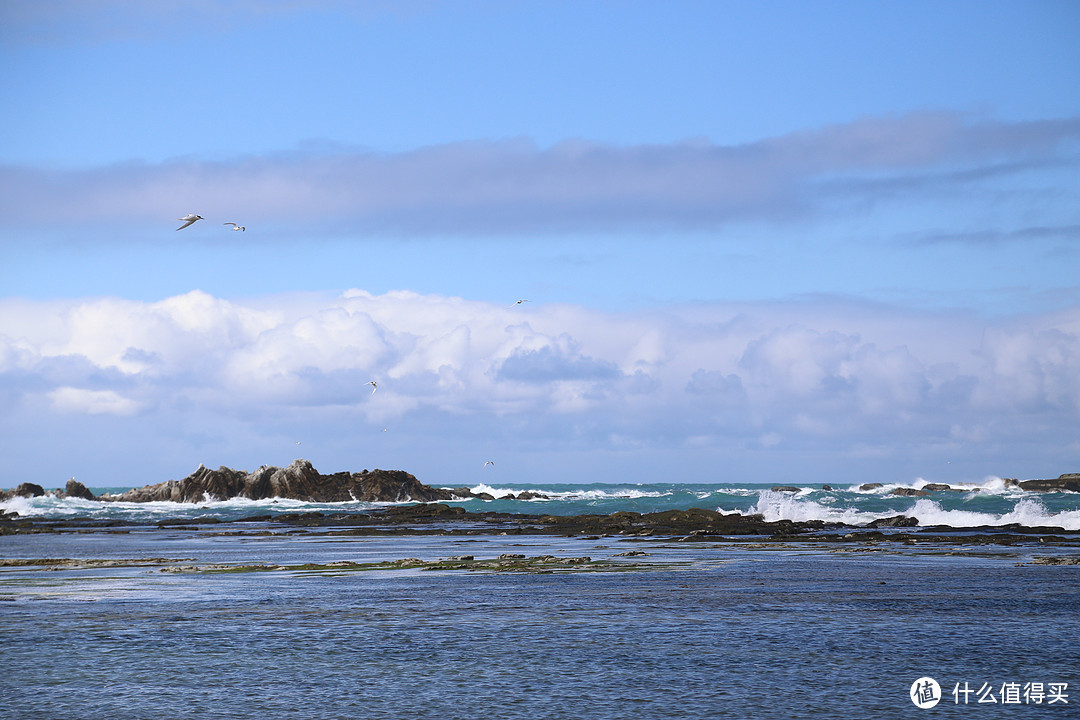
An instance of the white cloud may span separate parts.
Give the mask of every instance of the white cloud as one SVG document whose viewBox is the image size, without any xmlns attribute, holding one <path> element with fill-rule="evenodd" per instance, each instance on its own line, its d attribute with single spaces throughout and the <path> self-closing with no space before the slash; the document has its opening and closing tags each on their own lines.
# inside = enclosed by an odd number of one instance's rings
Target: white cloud
<svg viewBox="0 0 1080 720">
<path fill-rule="evenodd" d="M 98 415 L 106 414 L 127 416 L 137 414 L 142 406 L 136 401 L 122 396 L 118 393 L 111 390 L 92 390 L 70 387 L 61 387 L 48 392 L 49 399 L 56 411 L 66 414 L 71 413 L 77 414 Z"/>
<path fill-rule="evenodd" d="M 375 296 L 356 290 L 335 298 L 312 294 L 239 302 L 195 292 L 152 303 L 103 298 L 62 302 L 0 301 L 0 379 L 10 416 L 34 406 L 26 399 L 44 393 L 55 412 L 91 415 L 169 413 L 181 405 L 200 415 L 241 417 L 257 425 L 260 417 L 300 411 L 375 423 L 419 417 L 507 418 L 552 442 L 588 427 L 626 443 L 697 446 L 767 438 L 770 445 L 812 442 L 890 446 L 902 438 L 935 444 L 948 437 L 987 437 L 986 442 L 1007 442 L 1011 435 L 1029 435 L 1078 425 L 1080 414 L 1080 307 L 1046 316 L 989 321 L 967 314 L 919 314 L 843 301 L 696 306 L 635 315 L 607 314 L 567 305 L 510 308 L 452 298 L 403 292 Z M 374 377 L 381 383 L 373 396 L 366 382 Z"/>
<path fill-rule="evenodd" d="M 983 200 L 988 180 L 1034 171 L 1059 172 L 1078 163 L 1074 146 L 1080 135 L 1080 119 L 1021 123 L 981 122 L 950 113 L 917 113 L 895 118 L 870 118 L 732 147 L 696 142 L 625 147 L 571 140 L 543 149 L 526 140 L 460 142 L 392 154 L 344 150 L 331 154 L 284 154 L 217 162 L 181 161 L 156 164 L 131 163 L 78 171 L 0 166 L 0 227 L 41 230 L 93 223 L 126 231 L 152 223 L 168 224 L 180 213 L 196 211 L 206 217 L 228 219 L 242 208 L 245 222 L 281 231 L 303 227 L 306 236 L 335 235 L 344 230 L 395 235 L 517 235 L 537 233 L 658 229 L 701 230 L 740 221 L 780 222 L 823 215 L 838 206 L 865 205 L 903 195 L 933 201 L 947 181 L 951 203 Z M 187 207 L 175 207 L 177 197 L 186 198 Z M 1001 194 L 1031 192 L 1025 186 Z"/>
</svg>

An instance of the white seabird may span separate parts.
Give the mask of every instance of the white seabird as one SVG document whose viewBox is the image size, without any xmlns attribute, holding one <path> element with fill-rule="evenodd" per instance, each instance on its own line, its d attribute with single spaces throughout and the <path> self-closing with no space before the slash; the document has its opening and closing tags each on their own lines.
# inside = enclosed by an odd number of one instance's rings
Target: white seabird
<svg viewBox="0 0 1080 720">
<path fill-rule="evenodd" d="M 530 301 L 526 299 L 519 299 L 510 307 L 514 307 L 523 303 L 528 302 Z"/>
<path fill-rule="evenodd" d="M 204 218 L 198 215 L 190 213 L 183 218 L 177 219 L 185 223 L 180 227 L 175 230 L 180 230 L 185 228 L 189 226 L 195 222 Z"/>
<path fill-rule="evenodd" d="M 373 386 L 372 395 L 376 392 L 378 385 L 376 381 L 370 381 L 364 384 Z"/>
<path fill-rule="evenodd" d="M 488 465 L 494 466 L 494 462 L 489 460 L 485 462 L 484 466 L 485 470 Z"/>
<path fill-rule="evenodd" d="M 237 223 L 229 222 L 224 223 L 224 225 L 231 225 L 233 231 L 246 231 L 246 227 L 238 225 Z"/>
</svg>

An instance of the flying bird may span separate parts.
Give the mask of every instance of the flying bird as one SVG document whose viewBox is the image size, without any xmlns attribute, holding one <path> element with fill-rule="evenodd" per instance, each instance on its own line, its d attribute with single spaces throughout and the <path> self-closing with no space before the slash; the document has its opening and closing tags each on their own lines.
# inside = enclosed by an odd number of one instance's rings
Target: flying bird
<svg viewBox="0 0 1080 720">
<path fill-rule="evenodd" d="M 530 301 L 526 299 L 519 299 L 510 307 L 514 307 L 523 303 L 528 302 Z"/>
<path fill-rule="evenodd" d="M 236 231 L 246 231 L 246 227 L 238 225 L 237 223 L 229 222 L 224 223 L 224 225 L 230 225 L 232 226 L 231 230 Z"/>
<path fill-rule="evenodd" d="M 373 386 L 372 395 L 376 392 L 378 385 L 376 381 L 370 381 L 364 384 Z"/>
<path fill-rule="evenodd" d="M 180 230 L 185 228 L 189 226 L 195 222 L 204 218 L 198 215 L 190 213 L 183 218 L 177 219 L 185 223 L 180 227 L 175 230 Z"/>
<path fill-rule="evenodd" d="M 488 465 L 494 466 L 494 462 L 489 460 L 485 462 L 484 466 L 485 470 Z"/>
</svg>

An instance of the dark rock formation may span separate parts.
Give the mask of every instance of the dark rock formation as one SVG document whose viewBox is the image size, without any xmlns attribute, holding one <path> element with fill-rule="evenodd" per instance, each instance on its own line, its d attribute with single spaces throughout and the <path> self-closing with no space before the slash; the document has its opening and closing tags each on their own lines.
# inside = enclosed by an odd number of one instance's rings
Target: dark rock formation
<svg viewBox="0 0 1080 720">
<path fill-rule="evenodd" d="M 71 497 L 89 500 L 96 500 L 95 496 L 86 486 L 72 478 L 67 482 L 64 493 L 65 497 Z"/>
<path fill-rule="evenodd" d="M 42 486 L 32 483 L 22 483 L 13 490 L 7 491 L 0 491 L 0 500 L 8 500 L 14 497 L 27 497 L 29 498 L 42 496 L 46 494 Z"/>
<path fill-rule="evenodd" d="M 1068 491 L 1069 492 L 1080 492 L 1080 473 L 1067 473 L 1062 475 L 1055 479 L 1038 479 L 1022 481 L 1018 483 L 1021 488 L 1029 491 L 1052 492 Z"/>
<path fill-rule="evenodd" d="M 884 518 L 880 518 L 870 522 L 866 527 L 870 528 L 893 527 L 914 527 L 918 526 L 919 522 L 917 518 L 900 515 Z"/>
<path fill-rule="evenodd" d="M 321 474 L 306 460 L 298 459 L 286 468 L 264 466 L 251 473 L 223 467 L 213 471 L 202 465 L 186 478 L 134 489 L 118 495 L 102 495 L 99 500 L 137 502 L 165 501 L 195 503 L 211 498 L 221 500 L 237 497 L 258 500 L 277 497 L 312 502 L 346 502 L 350 501 L 393 502 L 414 501 L 427 502 L 455 499 L 454 493 L 422 484 L 412 475 L 403 471 L 376 470 L 357 473 L 341 472 L 328 475 Z"/>
<path fill-rule="evenodd" d="M 799 487 L 791 486 L 774 486 L 770 489 L 775 492 L 786 492 L 797 493 L 801 490 Z"/>
<path fill-rule="evenodd" d="M 947 484 L 933 483 L 929 483 L 924 485 L 922 489 L 929 492 L 942 491 L 948 491 L 953 489 Z"/>
<path fill-rule="evenodd" d="M 890 492 L 891 495 L 909 497 L 924 497 L 929 495 L 929 492 L 921 489 L 907 488 L 896 488 Z"/>
<path fill-rule="evenodd" d="M 883 487 L 883 483 L 867 483 L 860 485 L 859 490 L 864 491 L 879 489 Z"/>
</svg>

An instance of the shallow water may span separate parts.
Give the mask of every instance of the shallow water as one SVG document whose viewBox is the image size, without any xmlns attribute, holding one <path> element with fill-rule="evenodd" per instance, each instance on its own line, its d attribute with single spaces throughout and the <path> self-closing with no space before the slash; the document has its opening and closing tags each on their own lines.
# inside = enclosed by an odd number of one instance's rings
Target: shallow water
<svg viewBox="0 0 1080 720">
<path fill-rule="evenodd" d="M 0 536 L 0 557 L 169 558 L 178 563 L 301 563 L 502 554 L 582 556 L 646 565 L 630 571 L 523 574 L 454 571 L 382 570 L 315 575 L 289 571 L 214 574 L 164 573 L 155 567 L 76 569 L 0 568 L 0 632 L 5 672 L 0 678 L 0 718 L 566 718 L 599 717 L 680 718 L 745 717 L 763 718 L 910 717 L 920 714 L 907 695 L 915 678 L 936 677 L 947 696 L 929 713 L 947 718 L 1073 717 L 1080 700 L 1080 566 L 1031 566 L 1032 549 L 988 547 L 912 552 L 890 547 L 847 547 L 838 552 L 800 546 L 701 545 L 654 540 L 482 537 L 337 538 L 320 535 L 227 536 L 145 529 L 126 533 Z M 1053 705 L 953 704 L 952 688 L 964 682 L 977 689 L 983 683 L 1067 682 L 1076 695 Z M 645 551 L 644 557 L 619 557 L 628 550 Z"/>
</svg>

